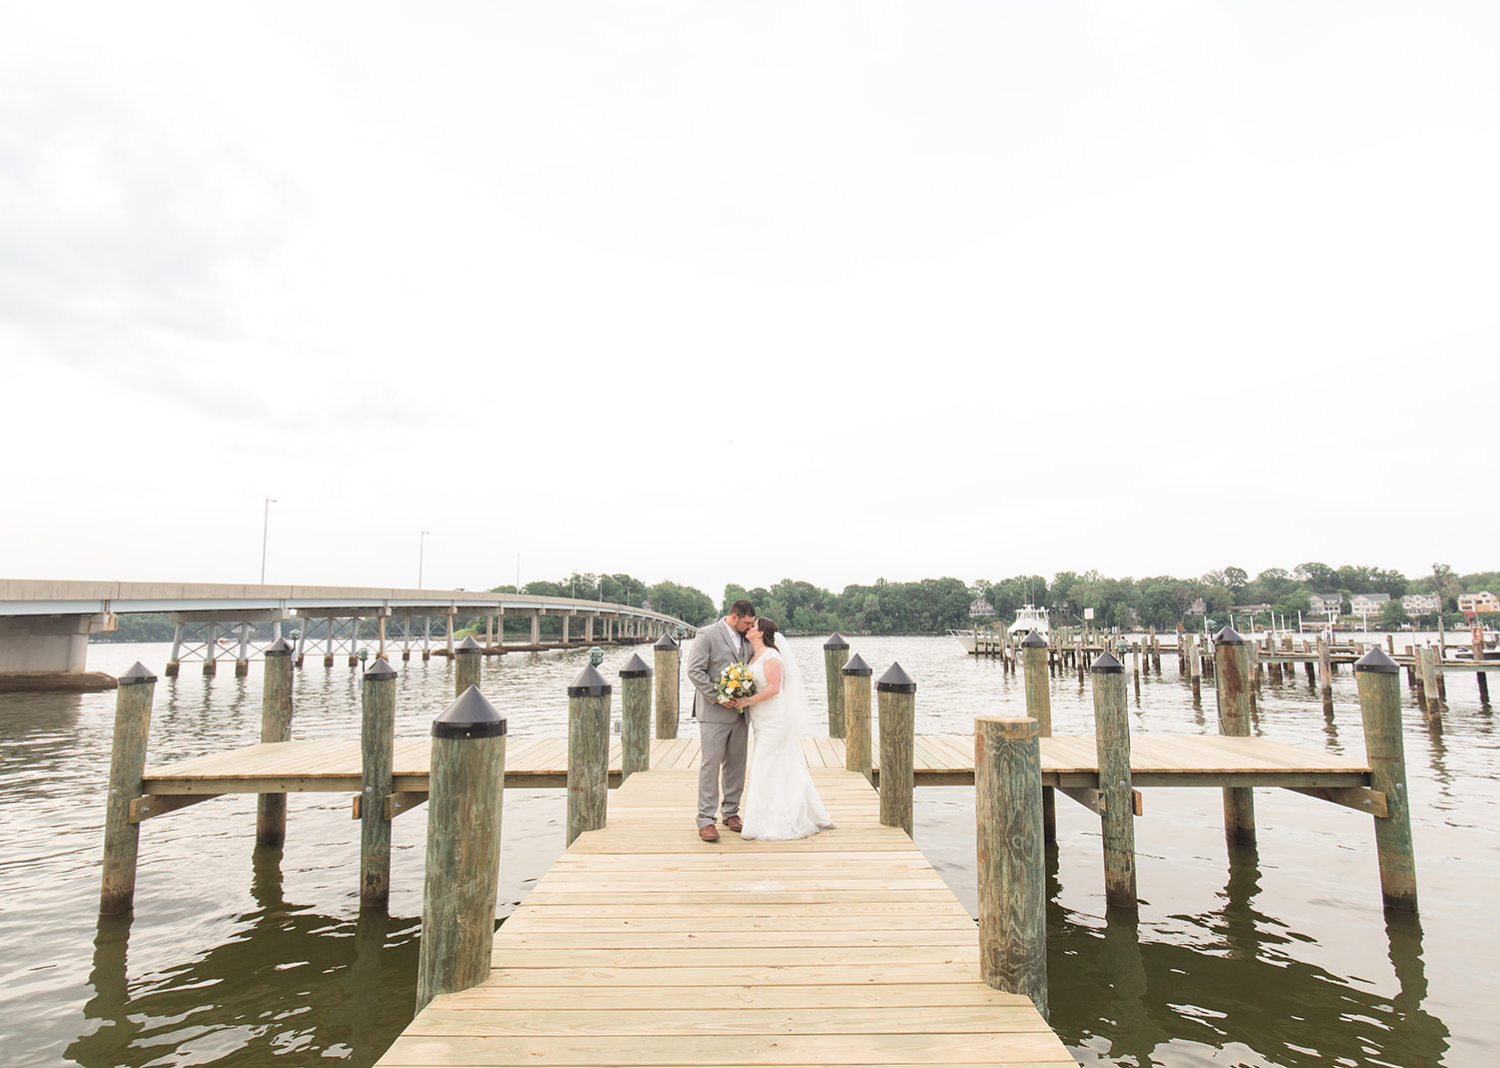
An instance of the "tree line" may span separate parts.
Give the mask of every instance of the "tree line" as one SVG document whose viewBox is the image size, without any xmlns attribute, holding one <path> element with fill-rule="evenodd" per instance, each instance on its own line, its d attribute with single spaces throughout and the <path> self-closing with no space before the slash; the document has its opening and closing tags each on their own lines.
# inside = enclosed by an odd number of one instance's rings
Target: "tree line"
<svg viewBox="0 0 1500 1068">
<path fill-rule="evenodd" d="M 719 603 L 698 589 L 667 580 L 650 584 L 627 574 L 574 573 L 560 580 L 539 580 L 525 584 L 519 592 L 649 608 L 699 627 L 726 613 L 731 602 L 745 597 L 790 633 L 936 634 L 973 625 L 969 607 L 976 599 L 990 603 L 994 620 L 1007 624 L 1023 604 L 1045 607 L 1059 625 L 1078 620 L 1092 607 L 1096 626 L 1170 628 L 1190 621 L 1195 627 L 1203 617 L 1193 612 L 1200 599 L 1207 616 L 1223 624 L 1236 607 L 1270 605 L 1256 615 L 1255 623 L 1269 623 L 1271 614 L 1291 619 L 1310 612 L 1309 594 L 1340 594 L 1346 615 L 1353 595 L 1383 593 L 1390 595 L 1378 622 L 1390 628 L 1409 623 L 1435 627 L 1436 614 L 1410 619 L 1399 601 L 1408 593 L 1437 594 L 1447 624 L 1462 624 L 1456 601 L 1460 593 L 1487 589 L 1500 594 L 1500 572 L 1455 573 L 1448 564 L 1434 563 L 1431 573 L 1411 578 L 1397 571 L 1362 565 L 1331 566 L 1309 561 L 1291 569 L 1269 568 L 1252 577 L 1245 569 L 1231 565 L 1194 578 L 1163 576 L 1113 578 L 1096 571 L 1061 571 L 1050 577 L 1027 575 L 967 582 L 953 577 L 850 585 L 836 593 L 803 580 L 785 579 L 767 588 L 728 584 Z M 117 632 L 94 640 L 170 641 L 173 628 L 162 614 L 122 615 Z M 543 619 L 542 634 L 560 634 L 560 620 Z M 529 619 L 508 619 L 506 630 L 529 630 Z M 517 592 L 513 585 L 491 587 L 493 592 Z M 364 629 L 373 633 L 373 620 Z"/>
</svg>

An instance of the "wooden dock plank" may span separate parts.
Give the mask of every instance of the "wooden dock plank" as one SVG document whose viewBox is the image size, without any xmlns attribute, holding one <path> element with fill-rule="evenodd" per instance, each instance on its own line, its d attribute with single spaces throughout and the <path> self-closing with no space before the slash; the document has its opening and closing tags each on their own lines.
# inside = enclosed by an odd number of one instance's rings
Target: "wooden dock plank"
<svg viewBox="0 0 1500 1068">
<path fill-rule="evenodd" d="M 814 766 L 813 776 L 838 828 L 789 843 L 748 841 L 726 832 L 718 843 L 703 843 L 692 833 L 696 770 L 654 770 L 634 775 L 610 797 L 607 827 L 581 835 L 496 932 L 492 976 L 470 990 L 439 997 L 423 1010 L 379 1062 L 385 1068 L 511 1064 L 656 1066 L 857 1064 L 890 1066 L 948 1064 L 1074 1065 L 1075 1061 L 1026 999 L 996 991 L 979 981 L 977 929 L 966 911 L 902 831 L 878 824 L 878 796 L 859 774 Z"/>
</svg>

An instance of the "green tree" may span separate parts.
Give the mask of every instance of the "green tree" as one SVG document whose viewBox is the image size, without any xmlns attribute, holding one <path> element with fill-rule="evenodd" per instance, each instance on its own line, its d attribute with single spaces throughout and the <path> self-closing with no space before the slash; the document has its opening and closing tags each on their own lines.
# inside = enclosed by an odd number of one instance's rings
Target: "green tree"
<svg viewBox="0 0 1500 1068">
<path fill-rule="evenodd" d="M 1237 599 L 1249 583 L 1248 574 L 1244 569 L 1234 566 L 1224 568 L 1224 583 Z"/>
<path fill-rule="evenodd" d="M 1141 592 L 1139 607 L 1140 621 L 1147 626 L 1153 626 L 1159 629 L 1171 627 L 1180 619 L 1177 596 L 1172 586 L 1163 582 L 1156 582 Z"/>
<path fill-rule="evenodd" d="M 1320 592 L 1325 591 L 1332 587 L 1336 580 L 1335 570 L 1323 563 L 1317 562 L 1306 562 L 1297 565 L 1293 573 L 1297 580 L 1310 588 L 1312 592 Z"/>
<path fill-rule="evenodd" d="M 1411 622 L 1409 615 L 1400 600 L 1393 598 L 1382 606 L 1380 613 L 1380 622 L 1386 629 L 1396 629 Z"/>
</svg>

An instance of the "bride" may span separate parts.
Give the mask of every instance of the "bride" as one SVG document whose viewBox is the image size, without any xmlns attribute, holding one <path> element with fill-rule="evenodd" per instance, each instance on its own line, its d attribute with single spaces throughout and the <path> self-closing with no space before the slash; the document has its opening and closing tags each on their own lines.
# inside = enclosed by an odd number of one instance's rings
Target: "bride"
<svg viewBox="0 0 1500 1068">
<path fill-rule="evenodd" d="M 756 741 L 746 794 L 748 800 L 741 838 L 774 841 L 802 838 L 835 827 L 812 782 L 801 748 L 808 717 L 808 707 L 797 666 L 776 647 L 777 626 L 775 622 L 762 616 L 749 628 L 747 636 L 756 654 L 749 665 L 758 690 L 752 696 L 736 700 L 736 707 L 747 711 Z"/>
</svg>

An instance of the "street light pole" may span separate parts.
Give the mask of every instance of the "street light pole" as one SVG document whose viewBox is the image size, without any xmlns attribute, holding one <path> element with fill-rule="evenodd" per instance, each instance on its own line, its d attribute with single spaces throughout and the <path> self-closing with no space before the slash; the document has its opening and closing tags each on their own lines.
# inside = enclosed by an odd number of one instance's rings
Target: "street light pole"
<svg viewBox="0 0 1500 1068">
<path fill-rule="evenodd" d="M 268 538 L 268 529 L 269 503 L 277 503 L 276 499 L 266 498 L 264 508 L 263 531 L 263 545 L 261 579 L 261 584 L 265 584 L 265 576 Z"/>
<path fill-rule="evenodd" d="M 423 589 L 423 567 L 425 551 L 425 538 L 430 532 L 423 530 L 421 536 L 419 543 L 419 576 L 418 589 Z"/>
</svg>

